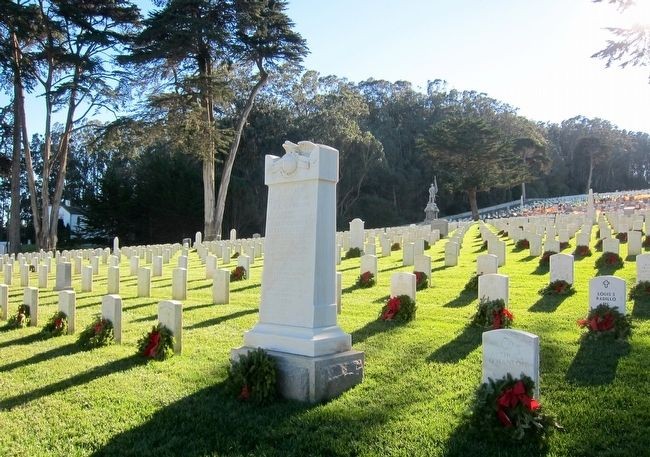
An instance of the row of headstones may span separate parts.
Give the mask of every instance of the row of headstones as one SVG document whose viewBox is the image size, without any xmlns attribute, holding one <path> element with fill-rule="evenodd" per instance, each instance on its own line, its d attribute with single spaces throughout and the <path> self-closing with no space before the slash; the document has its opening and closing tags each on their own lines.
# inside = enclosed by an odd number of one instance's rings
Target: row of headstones
<svg viewBox="0 0 650 457">
<path fill-rule="evenodd" d="M 176 300 L 160 301 L 158 307 L 158 321 L 172 332 L 174 339 L 174 353 L 180 353 L 182 346 L 182 303 Z M 122 319 L 122 298 L 116 294 L 110 294 L 102 297 L 101 308 L 101 317 L 110 321 L 113 326 L 115 343 L 121 343 L 123 326 Z M 66 315 L 68 326 L 67 333 L 73 335 L 76 331 L 76 295 L 74 291 L 67 290 L 59 292 L 58 301 L 58 310 Z M 27 287 L 24 294 L 24 304 L 29 308 L 30 326 L 39 326 L 38 289 Z M 6 296 L 7 285 L 0 285 L 0 320 L 7 320 Z"/>
<path fill-rule="evenodd" d="M 465 235 L 471 224 L 460 224 L 449 238 L 444 247 L 444 266 L 456 266 L 458 263 L 458 259 Z"/>
</svg>

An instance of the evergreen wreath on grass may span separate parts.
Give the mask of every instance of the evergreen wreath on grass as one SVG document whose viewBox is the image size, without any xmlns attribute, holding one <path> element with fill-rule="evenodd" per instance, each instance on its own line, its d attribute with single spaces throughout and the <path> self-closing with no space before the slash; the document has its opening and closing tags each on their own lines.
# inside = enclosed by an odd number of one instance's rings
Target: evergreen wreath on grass
<svg viewBox="0 0 650 457">
<path fill-rule="evenodd" d="M 562 428 L 553 418 L 544 414 L 540 402 L 533 398 L 534 382 L 531 378 L 522 374 L 520 378 L 514 378 L 508 373 L 505 377 L 498 380 L 490 379 L 479 387 L 472 417 L 482 431 L 499 440 L 506 439 L 517 441 L 528 439 L 544 441 L 551 430 Z"/>
<path fill-rule="evenodd" d="M 391 245 L 391 251 L 397 251 L 401 249 L 400 243 L 396 242 Z"/>
<path fill-rule="evenodd" d="M 615 253 L 609 252 L 605 252 L 596 260 L 595 264 L 596 268 L 601 269 L 605 268 L 612 269 L 617 269 L 623 267 L 624 263 L 623 259 L 619 255 Z"/>
<path fill-rule="evenodd" d="M 46 337 L 51 337 L 60 336 L 67 333 L 68 327 L 68 321 L 67 316 L 63 311 L 58 311 L 50 318 L 47 324 L 43 327 L 42 332 Z"/>
<path fill-rule="evenodd" d="M 229 369 L 228 377 L 226 383 L 228 389 L 238 400 L 245 401 L 250 401 L 258 405 L 264 405 L 273 402 L 277 397 L 277 370 L 275 361 L 262 348 L 258 348 L 250 351 L 245 355 L 240 355 L 238 361 L 233 361 Z"/>
<path fill-rule="evenodd" d="M 366 271 L 359 276 L 357 280 L 357 286 L 361 288 L 368 288 L 373 287 L 376 283 L 375 277 L 370 271 Z"/>
<path fill-rule="evenodd" d="M 616 339 L 625 339 L 631 334 L 631 321 L 629 317 L 623 314 L 615 308 L 602 304 L 595 308 L 591 309 L 588 315 L 585 319 L 579 319 L 577 323 L 579 327 L 587 329 L 587 333 L 582 336 L 589 338 L 596 338 L 606 336 L 612 337 Z"/>
<path fill-rule="evenodd" d="M 429 284 L 427 275 L 424 272 L 416 271 L 414 273 L 416 277 L 416 290 L 422 290 L 427 288 Z"/>
<path fill-rule="evenodd" d="M 623 245 L 623 243 L 627 243 L 628 239 L 628 233 L 626 232 L 620 232 L 616 234 L 616 239 L 618 239 Z"/>
<path fill-rule="evenodd" d="M 240 253 L 236 251 L 231 255 L 231 259 L 235 259 L 239 257 L 240 255 Z"/>
<path fill-rule="evenodd" d="M 114 340 L 114 329 L 111 321 L 100 316 L 98 316 L 92 323 L 81 332 L 77 341 L 79 345 L 86 349 L 91 349 L 111 344 Z"/>
<path fill-rule="evenodd" d="M 478 290 L 478 286 L 479 274 L 473 274 L 470 278 L 469 280 L 464 287 L 464 291 L 465 291 L 472 292 L 470 291 L 477 292 Z"/>
<path fill-rule="evenodd" d="M 424 241 L 424 250 L 430 250 L 431 245 L 430 245 L 429 241 L 425 240 Z"/>
<path fill-rule="evenodd" d="M 29 306 L 25 304 L 20 304 L 16 314 L 9 317 L 6 327 L 14 329 L 21 328 L 29 326 L 30 322 L 30 310 Z"/>
<path fill-rule="evenodd" d="M 346 259 L 357 258 L 361 257 L 363 252 L 360 248 L 356 247 L 354 247 L 349 249 L 346 253 L 344 257 Z"/>
<path fill-rule="evenodd" d="M 549 267 L 550 261 L 550 256 L 557 254 L 557 252 L 553 251 L 545 251 L 540 258 L 539 262 L 539 266 L 543 268 L 545 268 Z"/>
<path fill-rule="evenodd" d="M 232 270 L 230 276 L 230 281 L 239 281 L 245 279 L 247 275 L 246 269 L 242 266 L 238 266 Z"/>
<path fill-rule="evenodd" d="M 650 299 L 650 281 L 641 281 L 631 288 L 629 295 L 630 300 L 646 300 Z"/>
<path fill-rule="evenodd" d="M 142 337 L 138 342 L 138 354 L 148 359 L 163 360 L 169 357 L 173 354 L 173 348 L 174 344 L 172 332 L 162 324 L 158 323 L 152 327 L 152 330 Z"/>
<path fill-rule="evenodd" d="M 481 299 L 477 306 L 477 311 L 472 319 L 472 323 L 487 328 L 494 329 L 509 328 L 515 316 L 506 308 L 505 303 L 503 299 L 489 300 Z"/>
<path fill-rule="evenodd" d="M 567 241 L 565 242 L 560 242 L 560 249 L 561 251 L 566 249 L 570 247 L 570 243 Z"/>
<path fill-rule="evenodd" d="M 539 295 L 557 295 L 562 296 L 571 295 L 575 293 L 575 288 L 574 290 L 573 285 L 563 280 L 557 280 L 552 282 L 545 287 L 539 290 Z"/>
<path fill-rule="evenodd" d="M 518 240 L 514 247 L 518 250 L 528 249 L 530 248 L 530 244 L 528 240 L 526 239 L 520 239 L 522 240 Z"/>
<path fill-rule="evenodd" d="M 578 245 L 574 251 L 573 253 L 574 257 L 579 258 L 587 257 L 592 256 L 592 253 L 588 245 Z"/>
<path fill-rule="evenodd" d="M 382 308 L 379 317 L 381 320 L 402 323 L 408 322 L 414 319 L 415 317 L 417 307 L 414 301 L 407 295 L 399 295 L 401 296 L 390 297 L 387 302 Z"/>
</svg>

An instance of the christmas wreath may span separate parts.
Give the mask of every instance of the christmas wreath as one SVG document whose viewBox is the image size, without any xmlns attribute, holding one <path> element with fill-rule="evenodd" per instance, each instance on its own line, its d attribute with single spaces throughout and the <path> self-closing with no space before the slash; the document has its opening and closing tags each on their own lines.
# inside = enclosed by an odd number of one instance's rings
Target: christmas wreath
<svg viewBox="0 0 650 457">
<path fill-rule="evenodd" d="M 626 232 L 620 232 L 616 234 L 616 240 L 617 238 L 620 242 L 621 243 L 627 243 L 628 239 L 628 233 Z"/>
<path fill-rule="evenodd" d="M 379 318 L 385 321 L 393 321 L 402 323 L 410 321 L 415 318 L 416 310 L 417 308 L 415 303 L 408 295 L 398 295 L 400 296 L 390 297 L 385 305 L 382 307 Z"/>
<path fill-rule="evenodd" d="M 90 349 L 111 344 L 114 340 L 114 329 L 111 321 L 100 316 L 81 332 L 78 339 L 78 344 L 87 349 Z"/>
<path fill-rule="evenodd" d="M 246 269 L 242 266 L 238 266 L 232 270 L 230 276 L 230 281 L 239 281 L 245 279 L 247 275 Z"/>
<path fill-rule="evenodd" d="M 539 262 L 539 266 L 545 268 L 543 267 L 548 267 L 550 263 L 550 256 L 557 254 L 555 251 L 545 251 L 540 258 Z"/>
<path fill-rule="evenodd" d="M 353 247 L 355 248 L 350 248 L 346 253 L 344 257 L 345 259 L 356 258 L 361 257 L 362 253 L 361 249 L 357 247 Z"/>
<path fill-rule="evenodd" d="M 231 393 L 239 400 L 244 401 L 250 401 L 259 405 L 267 404 L 273 402 L 277 397 L 277 370 L 275 361 L 262 348 L 258 348 L 250 351 L 245 355 L 240 355 L 238 361 L 233 361 L 229 369 L 228 378 L 226 384 Z"/>
<path fill-rule="evenodd" d="M 151 331 L 149 332 L 138 341 L 138 354 L 149 359 L 163 360 L 173 354 L 173 336 L 170 330 L 160 323 L 157 325 L 153 326 Z"/>
<path fill-rule="evenodd" d="M 68 321 L 67 316 L 63 311 L 58 311 L 51 317 L 46 325 L 42 328 L 42 333 L 48 337 L 60 336 L 67 333 L 68 327 Z"/>
<path fill-rule="evenodd" d="M 427 288 L 428 286 L 428 277 L 424 272 L 416 271 L 414 273 L 416 277 L 416 290 L 422 290 Z"/>
<path fill-rule="evenodd" d="M 515 247 L 518 250 L 529 249 L 530 245 L 529 241 L 526 239 L 521 239 L 516 242 Z"/>
<path fill-rule="evenodd" d="M 375 285 L 376 281 L 374 276 L 370 271 L 366 271 L 359 276 L 357 280 L 357 286 L 361 288 L 369 288 Z"/>
<path fill-rule="evenodd" d="M 629 295 L 630 300 L 646 300 L 650 298 L 650 281 L 641 281 L 631 288 Z"/>
<path fill-rule="evenodd" d="M 391 245 L 391 251 L 396 251 L 401 249 L 400 243 L 396 242 Z"/>
<path fill-rule="evenodd" d="M 496 329 L 509 328 L 514 318 L 513 314 L 506 308 L 505 303 L 503 299 L 489 300 L 481 299 L 477 306 L 477 311 L 472 319 L 472 323 L 487 328 Z"/>
<path fill-rule="evenodd" d="M 548 285 L 540 290 L 539 293 L 541 295 L 571 295 L 575 293 L 575 288 L 574 290 L 573 285 L 563 280 L 557 280 L 552 282 Z"/>
<path fill-rule="evenodd" d="M 588 315 L 585 319 L 579 319 L 577 323 L 579 327 L 587 329 L 586 337 L 591 337 L 612 336 L 616 339 L 623 339 L 628 337 L 631 332 L 631 325 L 630 318 L 619 311 L 615 308 L 602 304 L 595 308 L 591 309 Z"/>
<path fill-rule="evenodd" d="M 29 306 L 25 304 L 21 304 L 18 308 L 17 313 L 9 318 L 7 323 L 7 327 L 12 328 L 22 328 L 28 326 L 30 323 L 30 310 Z"/>
<path fill-rule="evenodd" d="M 573 253 L 574 257 L 581 257 L 579 258 L 591 256 L 592 254 L 591 250 L 590 250 L 589 246 L 585 245 L 578 245 L 574 251 Z"/>
<path fill-rule="evenodd" d="M 596 260 L 595 264 L 596 268 L 601 269 L 603 268 L 616 269 L 623 267 L 624 263 L 622 258 L 618 254 L 610 252 L 605 252 Z"/>
</svg>

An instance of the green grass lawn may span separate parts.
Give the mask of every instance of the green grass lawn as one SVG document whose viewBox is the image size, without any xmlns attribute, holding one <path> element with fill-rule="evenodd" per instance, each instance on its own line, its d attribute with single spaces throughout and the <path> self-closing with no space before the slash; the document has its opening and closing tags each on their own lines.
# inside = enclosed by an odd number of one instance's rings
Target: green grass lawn
<svg viewBox="0 0 650 457">
<path fill-rule="evenodd" d="M 596 274 L 594 263 L 599 253 L 576 262 L 575 279 L 576 294 L 561 300 L 551 297 L 541 298 L 536 292 L 548 282 L 548 273 L 539 273 L 536 258 L 528 258 L 528 250 L 515 252 L 512 240 L 507 243 L 507 263 L 499 272 L 510 276 L 510 308 L 516 316 L 513 327 L 541 336 L 541 401 L 546 411 L 554 415 L 567 431 L 553 433 L 545 450 L 529 444 L 497 443 L 469 426 L 463 414 L 471 407 L 481 376 L 481 330 L 467 325 L 478 301 L 461 290 L 474 271 L 481 244 L 476 225 L 467 232 L 457 267 L 443 267 L 444 242 L 437 242 L 428 253 L 433 259 L 433 287 L 417 294 L 417 319 L 404 327 L 376 321 L 388 293 L 391 273 L 412 270 L 401 266 L 401 250 L 379 260 L 379 284 L 367 290 L 352 287 L 359 273 L 359 259 L 343 260 L 337 270 L 343 272 L 343 311 L 338 320 L 343 329 L 352 334 L 353 348 L 366 352 L 365 378 L 361 384 L 328 403 L 310 406 L 286 400 L 261 409 L 226 396 L 224 387 L 230 349 L 242 345 L 242 334 L 256 323 L 260 291 L 261 261 L 255 261 L 249 281 L 231 283 L 230 305 L 211 305 L 211 285 L 195 252 L 191 252 L 187 299 L 184 303 L 183 354 L 162 362 L 144 363 L 135 353 L 137 340 L 156 322 L 158 301 L 171 298 L 171 264 L 164 266 L 163 278 L 152 278 L 152 298 L 136 298 L 136 278 L 129 275 L 128 260 L 122 260 L 123 343 L 85 352 L 78 350 L 75 335 L 40 340 L 37 327 L 0 332 L 0 456 L 152 455 L 305 456 L 311 455 L 492 456 L 642 456 L 650 454 L 650 384 L 647 372 L 650 365 L 650 307 L 627 302 L 635 324 L 628 344 L 603 342 L 581 344 L 576 320 L 587 315 L 588 280 Z M 77 294 L 77 331 L 87 326 L 98 312 L 106 286 L 106 266 L 102 264 L 100 278 L 94 282 L 94 292 Z M 57 293 L 40 291 L 40 326 L 56 311 Z M 634 261 L 628 261 L 616 274 L 633 286 L 635 275 Z M 22 288 L 10 287 L 10 315 L 22 301 Z M 80 291 L 80 275 L 73 276 L 75 287 Z"/>
</svg>

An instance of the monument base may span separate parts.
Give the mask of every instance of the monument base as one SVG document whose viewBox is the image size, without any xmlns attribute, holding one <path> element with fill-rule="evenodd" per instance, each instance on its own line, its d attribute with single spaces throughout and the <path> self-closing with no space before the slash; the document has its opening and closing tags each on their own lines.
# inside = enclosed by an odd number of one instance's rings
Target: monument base
<svg viewBox="0 0 650 457">
<path fill-rule="evenodd" d="M 351 350 L 351 335 L 344 332 L 337 326 L 313 328 L 308 328 L 286 325 L 263 323 L 259 322 L 250 330 L 244 333 L 244 345 L 250 347 L 259 347 L 280 352 L 296 354 L 311 357 L 317 357 L 345 352 Z"/>
<path fill-rule="evenodd" d="M 339 353 L 315 357 L 311 357 L 270 350 L 265 351 L 275 360 L 277 368 L 279 393 L 285 398 L 304 402 L 317 403 L 331 399 L 360 383 L 363 379 L 364 353 L 359 351 L 351 350 Z M 256 348 L 245 346 L 231 350 L 231 360 L 238 360 L 240 355 L 244 355 Z"/>
</svg>

